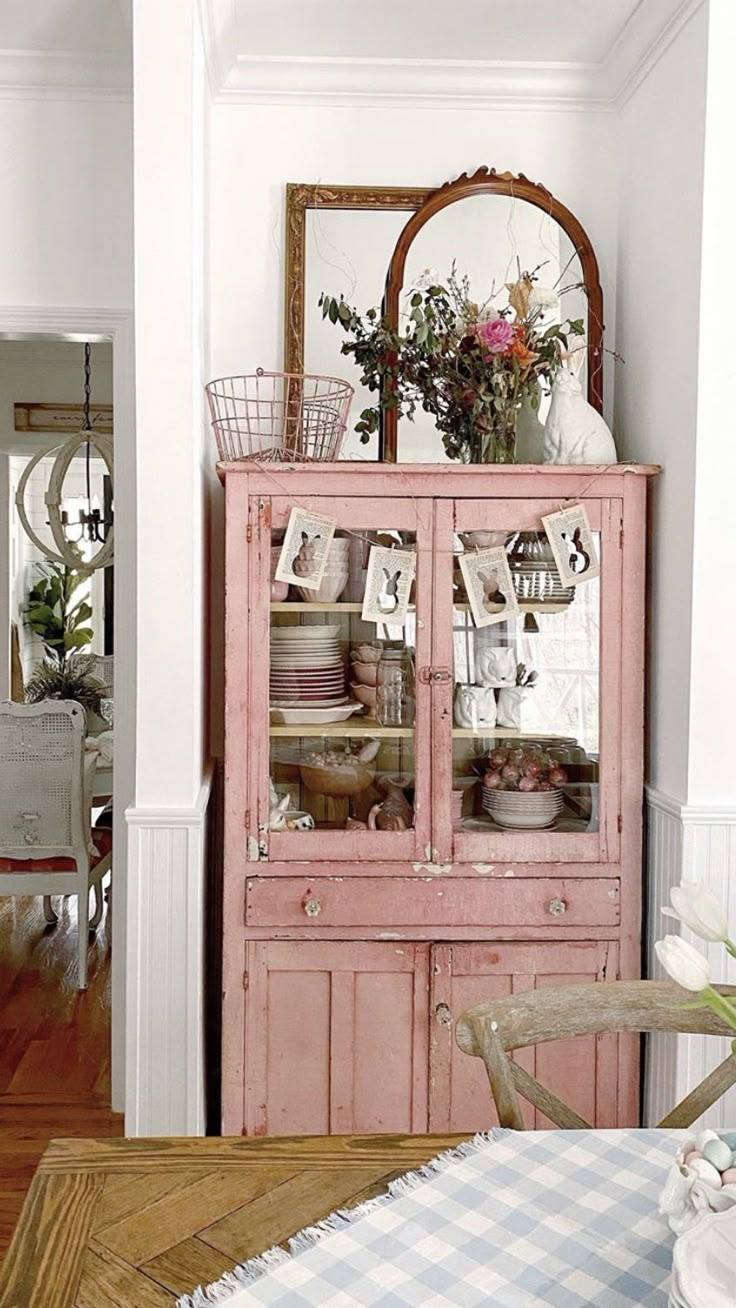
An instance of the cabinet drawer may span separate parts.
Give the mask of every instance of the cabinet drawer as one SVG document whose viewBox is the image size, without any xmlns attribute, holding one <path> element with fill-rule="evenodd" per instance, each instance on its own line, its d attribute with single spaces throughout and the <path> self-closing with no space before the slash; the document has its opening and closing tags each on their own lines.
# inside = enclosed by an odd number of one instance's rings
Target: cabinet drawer
<svg viewBox="0 0 736 1308">
<path fill-rule="evenodd" d="M 491 882 L 478 880 L 409 878 L 397 880 L 364 877 L 353 879 L 322 877 L 313 878 L 252 878 L 247 881 L 245 917 L 247 926 L 302 927 L 311 922 L 317 927 L 355 927 L 388 928 L 397 925 L 425 927 L 442 926 L 498 926 L 539 927 L 556 923 L 562 926 L 617 926 L 620 920 L 619 879 L 501 879 Z"/>
</svg>

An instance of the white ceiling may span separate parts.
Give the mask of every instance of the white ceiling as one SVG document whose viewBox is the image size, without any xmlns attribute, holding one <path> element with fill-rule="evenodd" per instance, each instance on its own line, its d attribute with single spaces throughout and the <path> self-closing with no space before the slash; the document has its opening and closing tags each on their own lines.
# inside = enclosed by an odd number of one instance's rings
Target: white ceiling
<svg viewBox="0 0 736 1308">
<path fill-rule="evenodd" d="M 335 58 L 382 58 L 546 62 L 601 63 L 633 14 L 647 0 L 511 0 L 360 0 L 235 0 L 237 53 L 245 55 Z"/>
<path fill-rule="evenodd" d="M 411 103 L 449 107 L 511 106 L 610 109 L 623 100 L 704 0 L 194 0 L 200 12 L 212 92 L 215 100 L 269 103 L 400 105 Z M 0 0 L 0 96 L 48 93 L 53 96 L 130 97 L 131 5 L 157 4 L 160 0 Z"/>
</svg>

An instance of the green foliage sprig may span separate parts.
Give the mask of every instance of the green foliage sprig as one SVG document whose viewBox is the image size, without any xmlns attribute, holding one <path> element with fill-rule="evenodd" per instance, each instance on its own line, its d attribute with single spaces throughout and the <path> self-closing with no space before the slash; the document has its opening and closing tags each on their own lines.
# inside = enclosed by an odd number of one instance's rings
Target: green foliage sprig
<svg viewBox="0 0 736 1308">
<path fill-rule="evenodd" d="M 53 563 L 40 565 L 40 576 L 30 591 L 26 615 L 27 623 L 35 633 L 41 637 L 48 659 L 63 667 L 69 656 L 88 647 L 92 639 L 93 629 L 87 624 L 92 615 L 92 607 L 76 593 L 85 579 L 85 574 L 75 569 Z"/>
</svg>

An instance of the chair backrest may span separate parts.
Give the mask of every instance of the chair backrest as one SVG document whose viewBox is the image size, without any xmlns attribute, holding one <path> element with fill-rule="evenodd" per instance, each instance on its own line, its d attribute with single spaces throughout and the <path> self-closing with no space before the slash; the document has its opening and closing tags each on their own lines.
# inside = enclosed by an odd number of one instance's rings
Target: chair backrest
<svg viewBox="0 0 736 1308">
<path fill-rule="evenodd" d="M 67 854 L 86 849 L 83 797 L 83 767 L 86 714 L 79 704 L 71 701 L 46 701 L 26 706 L 4 700 L 0 705 L 0 857 L 25 859 Z"/>
<path fill-rule="evenodd" d="M 692 1003 L 693 995 L 671 982 L 619 981 L 546 988 L 477 1004 L 462 1014 L 456 1023 L 456 1042 L 463 1052 L 483 1058 L 501 1125 L 524 1130 L 519 1093 L 561 1128 L 584 1129 L 591 1125 L 508 1056 L 510 1052 L 547 1042 L 608 1033 L 680 1032 L 734 1037 L 734 1031 L 707 1007 L 694 1009 L 685 1005 Z M 736 1082 L 736 1057 L 730 1055 L 659 1123 L 668 1127 L 687 1127 Z M 736 993 L 736 987 L 717 987 L 724 994 Z"/>
<path fill-rule="evenodd" d="M 100 655 L 94 654 L 89 656 L 89 675 L 101 682 L 110 698 L 114 695 L 114 655 Z"/>
</svg>

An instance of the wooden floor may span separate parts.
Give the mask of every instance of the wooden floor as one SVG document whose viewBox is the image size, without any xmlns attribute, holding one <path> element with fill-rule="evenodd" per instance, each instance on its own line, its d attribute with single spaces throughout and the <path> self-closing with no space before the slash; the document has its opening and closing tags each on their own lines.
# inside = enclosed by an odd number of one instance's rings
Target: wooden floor
<svg viewBox="0 0 736 1308">
<path fill-rule="evenodd" d="M 177 1296 L 218 1279 L 228 1270 L 332 1213 L 385 1191 L 391 1179 L 417 1167 L 445 1149 L 457 1145 L 463 1137 L 336 1136 L 303 1138 L 56 1141 L 43 1159 L 0 1281 L 0 1308 L 173 1308 Z"/>
<path fill-rule="evenodd" d="M 58 1137 L 105 1137 L 122 1135 L 122 1116 L 110 1113 L 110 927 L 107 912 L 90 946 L 88 991 L 81 993 L 76 990 L 76 901 L 72 898 L 53 900 L 60 918 L 58 927 L 50 929 L 44 921 L 41 898 L 1 898 L 0 903 L 0 1260 L 6 1251 L 26 1193 L 39 1160 L 50 1139 Z"/>
</svg>

